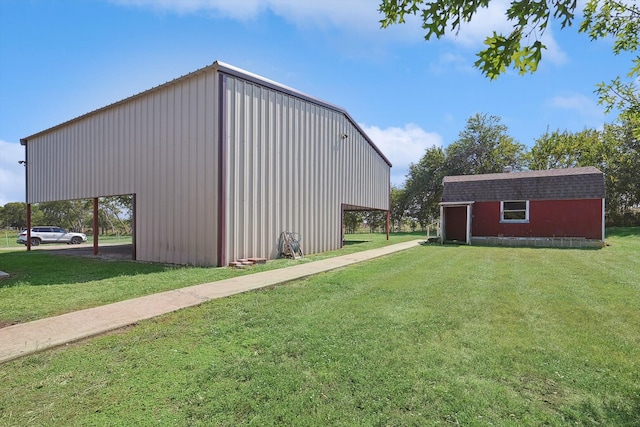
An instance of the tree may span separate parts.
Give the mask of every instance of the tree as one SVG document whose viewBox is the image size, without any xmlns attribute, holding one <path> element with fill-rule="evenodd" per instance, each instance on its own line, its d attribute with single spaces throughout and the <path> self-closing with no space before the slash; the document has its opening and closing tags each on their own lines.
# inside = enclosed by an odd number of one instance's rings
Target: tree
<svg viewBox="0 0 640 427">
<path fill-rule="evenodd" d="M 635 2 L 629 2 L 622 0 L 589 0 L 586 5 L 584 11 L 585 18 L 580 27 L 580 31 L 588 33 L 592 40 L 614 36 L 613 52 L 617 55 L 623 52 L 636 52 L 640 41 L 640 6 Z M 600 103 L 604 104 L 607 112 L 616 109 L 621 110 L 621 120 L 629 125 L 636 138 L 640 138 L 640 93 L 637 82 L 640 77 L 640 55 L 633 60 L 633 65 L 627 75 L 626 81 L 619 76 L 608 84 L 603 82 L 597 85 L 596 91 L 600 99 Z"/>
<path fill-rule="evenodd" d="M 363 217 L 369 228 L 369 231 L 372 233 L 376 232 L 377 229 L 385 230 L 386 220 L 386 211 L 373 210 L 375 211 L 365 211 Z"/>
<path fill-rule="evenodd" d="M 404 209 L 407 215 L 414 221 L 420 224 L 423 229 L 431 222 L 435 220 L 439 215 L 439 203 L 441 199 L 442 191 L 442 180 L 447 173 L 446 166 L 446 159 L 444 150 L 439 147 L 431 147 L 426 150 L 424 155 L 417 164 L 411 164 L 405 185 Z"/>
<path fill-rule="evenodd" d="M 637 172 L 640 168 L 640 145 L 633 132 L 633 127 L 627 123 L 620 125 L 606 125 L 602 131 L 586 129 L 580 132 L 574 133 L 563 131 L 547 132 L 537 139 L 529 154 L 529 169 L 545 169 L 567 167 L 592 166 L 598 167 L 605 175 L 606 197 L 606 216 L 610 224 L 617 225 L 629 225 L 634 221 L 632 212 L 632 208 L 640 204 L 640 176 Z"/>
<path fill-rule="evenodd" d="M 130 221 L 132 209 L 132 196 L 114 196 L 101 198 L 99 202 L 99 209 L 98 213 L 99 225 L 103 231 L 106 226 L 110 229 L 112 234 L 116 234 L 116 228 L 123 233 L 130 233 Z"/>
<path fill-rule="evenodd" d="M 404 223 L 406 214 L 406 192 L 403 188 L 399 188 L 392 185 L 390 195 L 390 213 L 391 229 L 398 231 L 403 231 L 404 227 Z"/>
<path fill-rule="evenodd" d="M 640 216 L 632 210 L 640 206 L 640 155 L 640 144 L 637 134 L 637 128 L 628 122 L 621 125 L 606 125 L 602 133 L 602 146 L 609 148 L 614 147 L 606 152 L 607 159 L 605 172 L 606 180 L 607 200 L 606 204 L 610 222 L 616 225 L 640 225 Z"/>
<path fill-rule="evenodd" d="M 83 231 L 85 223 L 89 223 L 92 213 L 91 200 L 73 200 L 71 201 L 62 201 L 44 202 L 39 204 L 40 211 L 43 213 L 43 223 L 50 225 L 55 225 L 75 231 Z"/>
<path fill-rule="evenodd" d="M 360 224 L 362 224 L 363 218 L 363 211 L 346 211 L 343 218 L 345 229 L 346 234 L 352 234 L 356 232 Z"/>
<path fill-rule="evenodd" d="M 505 16 L 513 26 L 512 33 L 505 35 L 494 32 L 485 39 L 486 48 L 480 51 L 475 66 L 491 79 L 495 79 L 509 67 L 513 67 L 522 74 L 535 72 L 546 48 L 540 41 L 551 20 L 559 21 L 562 29 L 573 25 L 577 4 L 576 0 L 533 1 L 529 0 L 512 0 Z M 439 38 L 449 32 L 457 33 L 465 23 L 470 22 L 481 8 L 487 8 L 492 0 L 382 0 L 378 9 L 385 17 L 380 21 L 383 28 L 396 24 L 404 23 L 407 15 L 421 15 L 426 39 Z M 613 54 L 637 51 L 640 34 L 640 7 L 634 0 L 588 0 L 583 10 L 584 19 L 580 25 L 579 32 L 587 33 L 592 40 L 608 37 L 614 38 Z M 626 120 L 640 121 L 640 107 L 638 89 L 635 79 L 640 76 L 640 56 L 636 58 L 625 83 L 619 77 L 609 84 L 600 83 L 597 90 L 601 102 L 610 110 L 618 107 Z"/>
<path fill-rule="evenodd" d="M 447 161 L 447 175 L 464 175 L 502 172 L 505 167 L 509 166 L 515 169 L 521 169 L 526 161 L 526 149 L 524 145 L 517 142 L 509 135 L 507 127 L 500 123 L 500 117 L 484 114 L 477 114 L 468 119 L 466 127 L 459 135 L 459 139 L 447 147 L 446 153 Z"/>
<path fill-rule="evenodd" d="M 605 155 L 604 151 L 607 147 L 602 147 L 602 141 L 601 134 L 594 130 L 586 129 L 580 132 L 574 133 L 556 130 L 550 133 L 548 131 L 537 139 L 529 154 L 528 168 L 534 170 L 588 166 L 604 167 Z"/>
<path fill-rule="evenodd" d="M 16 228 L 21 230 L 26 228 L 26 203 L 22 202 L 11 202 L 3 206 L 0 210 L 0 227 L 7 227 Z"/>
<path fill-rule="evenodd" d="M 508 134 L 507 127 L 501 124 L 499 117 L 482 114 L 477 114 L 468 119 L 465 129 L 460 132 L 458 140 L 448 146 L 446 150 L 436 147 L 428 148 L 419 163 L 410 165 L 405 186 L 405 203 L 407 215 L 416 220 L 424 229 L 439 216 L 439 204 L 442 194 L 442 182 L 444 177 L 450 175 L 463 175 L 502 172 L 507 165 L 520 170 L 527 162 L 525 146 L 515 141 Z"/>
</svg>

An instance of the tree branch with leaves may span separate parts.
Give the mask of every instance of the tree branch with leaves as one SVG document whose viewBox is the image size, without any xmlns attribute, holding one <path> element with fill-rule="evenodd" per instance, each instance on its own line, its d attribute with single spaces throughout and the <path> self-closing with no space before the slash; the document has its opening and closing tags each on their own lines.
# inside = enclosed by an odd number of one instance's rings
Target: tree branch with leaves
<svg viewBox="0 0 640 427">
<path fill-rule="evenodd" d="M 483 41 L 486 47 L 478 53 L 475 65 L 485 76 L 495 79 L 512 67 L 521 74 L 536 72 L 546 47 L 541 40 L 551 21 L 558 21 L 562 30 L 573 25 L 577 7 L 577 0 L 512 0 L 504 16 L 512 25 L 512 32 L 504 34 L 494 31 Z M 488 8 L 492 0 L 382 0 L 378 10 L 384 15 L 380 22 L 383 28 L 404 23 L 408 14 L 422 17 L 422 27 L 425 31 L 425 39 L 440 38 L 448 33 L 458 33 L 466 23 L 471 22 L 481 9 Z M 586 33 L 593 40 L 608 37 L 614 37 L 613 53 L 617 55 L 623 52 L 633 53 L 638 49 L 640 29 L 640 7 L 634 0 L 588 0 L 582 12 L 584 18 L 579 27 L 579 32 Z M 600 83 L 596 90 L 602 103 L 608 111 L 615 109 L 621 110 L 623 118 L 640 124 L 640 99 L 637 80 L 640 76 L 640 57 L 636 57 L 625 81 L 618 77 L 608 84 Z"/>
</svg>

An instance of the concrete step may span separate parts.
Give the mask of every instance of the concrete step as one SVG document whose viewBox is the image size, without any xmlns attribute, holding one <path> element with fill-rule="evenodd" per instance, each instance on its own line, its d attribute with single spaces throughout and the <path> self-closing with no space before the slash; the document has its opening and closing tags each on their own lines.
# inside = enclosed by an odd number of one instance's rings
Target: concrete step
<svg viewBox="0 0 640 427">
<path fill-rule="evenodd" d="M 263 264 L 267 262 L 267 258 L 250 257 L 252 258 L 244 258 L 233 261 L 228 264 L 230 267 L 234 267 L 241 268 L 251 266 L 255 264 Z"/>
</svg>

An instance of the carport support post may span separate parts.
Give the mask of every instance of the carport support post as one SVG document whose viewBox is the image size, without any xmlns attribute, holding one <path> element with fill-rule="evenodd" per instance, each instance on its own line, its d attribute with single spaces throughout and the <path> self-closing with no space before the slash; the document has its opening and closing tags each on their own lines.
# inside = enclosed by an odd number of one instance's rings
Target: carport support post
<svg viewBox="0 0 640 427">
<path fill-rule="evenodd" d="M 27 203 L 26 210 L 26 217 L 27 237 L 27 241 L 26 243 L 27 251 L 31 251 L 31 204 Z"/>
<path fill-rule="evenodd" d="M 444 207 L 441 203 L 440 205 L 440 243 L 443 244 L 446 238 L 445 233 L 445 224 Z"/>
<path fill-rule="evenodd" d="M 94 198 L 93 201 L 93 254 L 94 256 L 98 255 L 98 202 L 98 198 Z"/>
<path fill-rule="evenodd" d="M 390 230 L 390 210 L 387 210 L 386 215 L 386 240 L 389 240 Z"/>
</svg>

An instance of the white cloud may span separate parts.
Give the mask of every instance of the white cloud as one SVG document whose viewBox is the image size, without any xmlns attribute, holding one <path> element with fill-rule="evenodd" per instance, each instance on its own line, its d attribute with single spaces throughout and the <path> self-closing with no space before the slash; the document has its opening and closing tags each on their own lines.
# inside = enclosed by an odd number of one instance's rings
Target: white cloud
<svg viewBox="0 0 640 427">
<path fill-rule="evenodd" d="M 449 73 L 452 70 L 464 74 L 473 74 L 478 72 L 473 66 L 473 62 L 468 57 L 458 54 L 447 52 L 438 56 L 437 60 L 430 64 L 429 68 L 432 73 L 442 75 Z"/>
<path fill-rule="evenodd" d="M 484 48 L 484 42 L 486 38 L 492 35 L 494 31 L 503 34 L 510 34 L 513 30 L 513 22 L 509 22 L 506 15 L 506 12 L 510 4 L 509 0 L 497 0 L 491 2 L 487 8 L 481 8 L 476 14 L 471 21 L 462 25 L 458 34 L 452 33 L 445 36 L 450 40 L 465 47 L 476 49 Z M 566 63 L 567 59 L 566 53 L 563 51 L 555 39 L 550 25 L 542 35 L 536 35 L 547 48 L 543 52 L 543 56 L 545 60 L 559 65 Z M 531 37 L 536 37 L 535 32 Z"/>
<path fill-rule="evenodd" d="M 234 1 L 222 0 L 112 0 L 113 3 L 131 6 L 152 8 L 156 10 L 173 12 L 181 14 L 192 13 L 200 11 L 212 11 L 217 12 L 224 16 L 242 20 L 249 20 L 254 18 L 267 7 L 267 3 L 263 0 L 238 0 Z"/>
<path fill-rule="evenodd" d="M 18 161 L 23 160 L 25 155 L 24 147 L 17 143 L 10 143 L 0 139 L 0 206 L 4 206 L 8 202 L 25 202 L 25 167 L 17 163 Z"/>
<path fill-rule="evenodd" d="M 586 116 L 597 117 L 602 117 L 602 113 L 601 109 L 593 99 L 581 94 L 570 94 L 572 95 L 560 96 L 556 96 L 550 100 L 549 104 L 551 107 L 568 110 L 572 110 Z"/>
<path fill-rule="evenodd" d="M 548 27 L 541 39 L 542 44 L 546 46 L 546 50 L 542 51 L 543 63 L 548 61 L 556 65 L 562 65 L 568 63 L 568 56 L 562 49 L 553 36 L 552 28 Z"/>
<path fill-rule="evenodd" d="M 328 0 L 318 1 L 296 0 L 237 0 L 233 1 L 225 0 L 110 0 L 114 3 L 127 6 L 140 7 L 181 14 L 196 13 L 209 13 L 215 16 L 232 18 L 244 22 L 255 20 L 263 13 L 268 11 L 299 27 L 337 28 L 369 34 L 381 31 L 380 21 L 382 16 L 378 10 L 379 2 L 372 0 Z M 408 16 L 404 25 L 393 25 L 384 31 L 386 36 L 392 38 L 401 38 L 407 40 L 421 40 L 422 31 L 419 19 L 413 16 Z"/>
<path fill-rule="evenodd" d="M 513 28 L 513 24 L 509 23 L 506 16 L 506 11 L 509 5 L 509 1 L 505 0 L 493 0 L 487 8 L 480 8 L 470 22 L 462 24 L 460 30 L 457 34 L 453 33 L 448 34 L 447 38 L 465 46 L 475 48 L 482 46 L 486 37 L 492 35 L 493 31 L 500 33 L 510 33 Z"/>
<path fill-rule="evenodd" d="M 374 0 L 332 0 L 314 1 L 290 0 L 110 0 L 114 3 L 127 6 L 140 7 L 181 14 L 196 13 L 210 13 L 215 16 L 226 17 L 245 22 L 257 19 L 261 13 L 268 11 L 300 27 L 335 28 L 363 33 L 370 35 L 380 31 L 380 20 L 383 16 L 378 10 L 379 2 Z M 487 8 L 480 8 L 470 22 L 463 23 L 458 33 L 451 33 L 449 27 L 444 38 L 464 47 L 474 49 L 482 48 L 484 40 L 494 32 L 509 34 L 512 30 L 514 25 L 507 20 L 506 11 L 510 4 L 510 0 L 492 0 Z M 422 41 L 424 34 L 420 12 L 418 16 L 410 15 L 405 17 L 407 23 L 399 25 L 392 25 L 383 31 L 387 39 L 398 39 L 414 42 Z M 562 63 L 566 60 L 566 56 L 553 37 L 549 26 L 540 40 L 548 47 L 544 54 L 550 62 Z"/>
<path fill-rule="evenodd" d="M 586 127 L 597 129 L 602 129 L 607 119 L 602 107 L 593 98 L 580 94 L 567 94 L 553 97 L 546 103 L 549 107 L 566 111 L 560 115 L 563 117 L 562 126 L 571 129 L 579 130 Z"/>
<path fill-rule="evenodd" d="M 386 157 L 390 160 L 393 165 L 391 172 L 391 183 L 398 186 L 403 184 L 411 163 L 418 163 L 424 155 L 427 148 L 442 146 L 442 138 L 439 134 L 425 131 L 416 124 L 409 123 L 404 126 L 404 128 L 392 127 L 384 129 L 374 126 L 360 125 L 367 134 Z"/>
<path fill-rule="evenodd" d="M 115 3 L 130 6 L 145 7 L 172 12 L 181 13 L 209 12 L 223 16 L 244 21 L 253 20 L 267 10 L 291 22 L 301 25 L 312 23 L 323 25 L 328 23 L 338 26 L 379 28 L 380 16 L 377 2 L 369 0 L 351 0 L 347 3 L 342 0 L 309 1 L 291 0 L 237 0 L 233 1 L 225 0 L 111 0 Z"/>
</svg>

